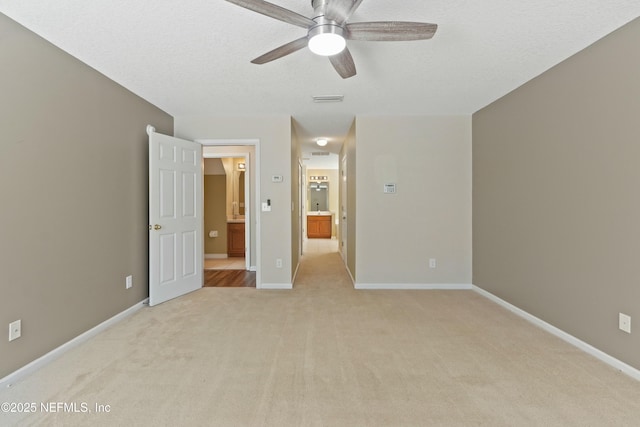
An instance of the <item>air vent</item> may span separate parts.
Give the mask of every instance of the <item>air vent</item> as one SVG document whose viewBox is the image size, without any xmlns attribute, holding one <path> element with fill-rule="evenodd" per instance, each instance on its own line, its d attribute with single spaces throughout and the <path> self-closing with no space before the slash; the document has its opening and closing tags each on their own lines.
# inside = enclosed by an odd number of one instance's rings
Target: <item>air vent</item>
<svg viewBox="0 0 640 427">
<path fill-rule="evenodd" d="M 331 153 L 327 152 L 311 152 L 312 156 L 327 156 Z"/>
<path fill-rule="evenodd" d="M 318 103 L 340 102 L 344 101 L 344 95 L 324 95 L 322 96 L 312 96 L 313 102 Z"/>
</svg>

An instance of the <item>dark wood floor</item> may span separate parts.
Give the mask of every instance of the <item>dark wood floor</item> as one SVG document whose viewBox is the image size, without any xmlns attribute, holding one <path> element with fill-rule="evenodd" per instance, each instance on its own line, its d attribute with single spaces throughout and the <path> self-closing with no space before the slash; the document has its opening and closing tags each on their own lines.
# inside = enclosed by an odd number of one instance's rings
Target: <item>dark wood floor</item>
<svg viewBox="0 0 640 427">
<path fill-rule="evenodd" d="M 256 287 L 256 273 L 254 272 L 243 270 L 204 270 L 204 287 Z"/>
</svg>

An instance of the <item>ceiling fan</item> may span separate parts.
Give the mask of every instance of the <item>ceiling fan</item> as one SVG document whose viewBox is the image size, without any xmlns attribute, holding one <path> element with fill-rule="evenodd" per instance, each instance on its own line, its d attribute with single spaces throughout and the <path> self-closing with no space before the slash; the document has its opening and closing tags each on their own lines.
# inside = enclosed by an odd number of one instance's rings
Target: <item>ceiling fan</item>
<svg viewBox="0 0 640 427">
<path fill-rule="evenodd" d="M 312 18 L 308 18 L 290 10 L 262 0 L 226 0 L 226 1 L 284 22 L 304 28 L 308 31 L 307 36 L 294 40 L 252 60 L 253 64 L 264 64 L 288 55 L 308 46 L 311 51 L 319 55 L 328 56 L 331 63 L 340 76 L 345 79 L 356 75 L 356 68 L 352 57 L 346 45 L 346 40 L 373 41 L 400 41 L 423 40 L 432 38 L 437 29 L 437 25 L 428 23 L 391 21 L 346 23 L 360 5 L 363 0 L 311 0 L 314 11 Z"/>
</svg>

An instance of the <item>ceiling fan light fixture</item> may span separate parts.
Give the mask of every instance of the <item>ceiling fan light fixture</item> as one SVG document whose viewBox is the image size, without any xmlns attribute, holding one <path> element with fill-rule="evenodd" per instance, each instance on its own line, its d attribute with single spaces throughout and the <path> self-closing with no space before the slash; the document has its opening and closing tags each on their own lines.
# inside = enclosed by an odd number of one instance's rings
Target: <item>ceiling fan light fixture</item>
<svg viewBox="0 0 640 427">
<path fill-rule="evenodd" d="M 319 34 L 314 36 L 309 39 L 309 49 L 314 53 L 321 56 L 331 56 L 340 53 L 346 46 L 346 41 L 342 36 L 331 33 L 325 33 L 323 34 Z"/>
<path fill-rule="evenodd" d="M 334 24 L 320 24 L 310 29 L 308 36 L 308 48 L 314 53 L 321 56 L 330 56 L 335 55 L 343 51 L 346 46 L 346 41 L 343 35 L 343 28 Z"/>
</svg>

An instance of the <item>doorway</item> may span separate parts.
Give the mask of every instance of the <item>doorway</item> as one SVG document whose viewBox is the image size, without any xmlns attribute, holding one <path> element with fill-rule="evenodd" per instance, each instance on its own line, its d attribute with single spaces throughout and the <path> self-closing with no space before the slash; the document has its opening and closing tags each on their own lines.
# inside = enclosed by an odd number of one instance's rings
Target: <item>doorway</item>
<svg viewBox="0 0 640 427">
<path fill-rule="evenodd" d="M 204 239 L 205 269 L 234 269 L 251 270 L 250 231 L 250 223 L 245 225 L 245 220 L 250 217 L 250 202 L 248 172 L 245 167 L 249 162 L 249 153 L 242 155 L 238 154 L 216 153 L 210 153 L 203 159 L 204 165 L 203 181 L 204 195 Z"/>
<path fill-rule="evenodd" d="M 205 269 L 204 286 L 243 286 L 261 288 L 260 262 L 259 203 L 259 147 L 258 140 L 197 140 L 203 147 L 203 165 L 205 169 L 205 186 L 207 181 L 217 181 L 217 188 L 221 188 L 225 196 L 216 203 L 218 222 L 210 227 L 204 226 L 204 237 L 205 241 L 204 262 Z M 217 172 L 209 172 L 220 176 L 207 178 L 207 162 L 217 162 Z M 214 253 L 207 251 L 207 243 L 214 248 Z M 205 205 L 207 205 L 207 193 L 205 193 Z M 217 245 L 211 245 L 217 241 Z"/>
<path fill-rule="evenodd" d="M 301 176 L 300 187 L 302 206 L 301 235 L 303 240 L 302 245 L 302 253 L 324 253 L 339 252 L 338 239 L 341 213 L 339 199 L 340 187 L 338 154 L 326 153 L 326 155 L 303 159 L 303 172 Z"/>
</svg>

